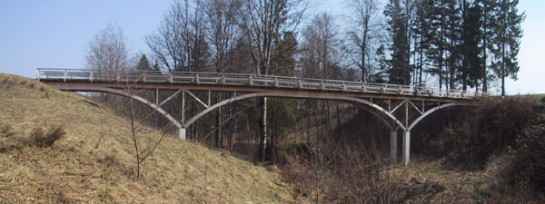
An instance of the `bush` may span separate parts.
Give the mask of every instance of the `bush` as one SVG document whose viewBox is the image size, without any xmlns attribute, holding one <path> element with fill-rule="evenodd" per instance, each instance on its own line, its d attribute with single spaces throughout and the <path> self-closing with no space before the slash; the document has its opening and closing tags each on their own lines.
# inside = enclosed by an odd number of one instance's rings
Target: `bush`
<svg viewBox="0 0 545 204">
<path fill-rule="evenodd" d="M 538 117 L 531 121 L 530 125 L 518 139 L 517 142 L 515 165 L 514 175 L 512 177 L 514 180 L 509 183 L 519 185 L 529 184 L 542 193 L 545 193 L 545 170 L 545 161 L 542 159 L 545 158 L 545 110 L 542 110 Z"/>
<path fill-rule="evenodd" d="M 55 142 L 63 137 L 66 133 L 63 127 L 61 126 L 57 126 L 55 127 L 51 127 L 47 133 L 44 132 L 43 128 L 39 127 L 34 129 L 33 130 L 30 135 L 30 139 L 29 142 L 31 146 L 42 147 L 48 147 L 52 146 Z"/>
<path fill-rule="evenodd" d="M 502 99 L 498 98 L 484 98 L 479 101 L 479 106 L 468 112 L 456 112 L 457 110 L 446 111 L 441 115 L 432 116 L 429 120 L 425 121 L 420 127 L 440 127 L 435 130 L 439 134 L 432 134 L 428 140 L 418 142 L 419 138 L 415 138 L 413 144 L 424 143 L 419 149 L 417 144 L 414 149 L 416 151 L 417 149 L 440 156 L 446 156 L 450 159 L 446 160 L 446 165 L 471 169 L 483 169 L 489 157 L 494 153 L 499 153 L 508 148 L 516 145 L 518 136 L 522 134 L 529 123 L 536 115 L 535 113 L 540 109 L 541 105 L 536 98 L 515 96 Z M 431 132 L 430 128 L 425 128 L 427 135 Z"/>
<path fill-rule="evenodd" d="M 0 125 L 0 137 L 8 138 L 14 135 L 16 133 L 12 130 L 14 129 L 9 125 L 5 124 L 7 125 Z"/>
</svg>

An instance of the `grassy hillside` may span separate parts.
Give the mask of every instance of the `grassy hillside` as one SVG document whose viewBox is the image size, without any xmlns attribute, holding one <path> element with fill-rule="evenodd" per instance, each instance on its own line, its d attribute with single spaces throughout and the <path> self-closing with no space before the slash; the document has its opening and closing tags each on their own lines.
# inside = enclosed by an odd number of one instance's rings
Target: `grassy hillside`
<svg viewBox="0 0 545 204">
<path fill-rule="evenodd" d="M 265 169 L 235 158 L 225 153 L 209 150 L 205 147 L 171 138 L 164 139 L 152 156 L 144 162 L 142 179 L 136 179 L 135 172 L 134 150 L 130 143 L 129 132 L 129 122 L 124 118 L 117 116 L 109 109 L 103 105 L 76 94 L 60 91 L 26 78 L 9 75 L 0 75 L 0 203 L 43 202 L 95 202 L 178 203 L 278 203 L 303 202 L 293 200 L 291 187 L 283 181 L 280 176 Z M 51 147 L 42 148 L 29 146 L 29 136 L 34 128 L 49 128 L 63 125 L 66 135 Z M 148 128 L 146 134 L 158 137 L 158 133 Z"/>
</svg>

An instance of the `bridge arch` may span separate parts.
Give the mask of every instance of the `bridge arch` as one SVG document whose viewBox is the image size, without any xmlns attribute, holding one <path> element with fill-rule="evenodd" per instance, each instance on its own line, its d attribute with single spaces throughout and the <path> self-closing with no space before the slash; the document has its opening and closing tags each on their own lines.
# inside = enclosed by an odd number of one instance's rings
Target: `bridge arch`
<svg viewBox="0 0 545 204">
<path fill-rule="evenodd" d="M 338 100 L 343 101 L 354 102 L 365 105 L 369 108 L 376 110 L 385 114 L 389 118 L 396 123 L 399 127 L 405 131 L 408 131 L 404 124 L 400 121 L 392 114 L 388 111 L 378 105 L 366 100 L 358 98 L 348 97 L 341 96 L 333 98 L 329 97 L 313 96 L 311 97 L 298 94 L 292 95 L 286 95 L 285 93 L 267 92 L 260 92 L 258 93 L 249 93 L 237 96 L 224 100 L 213 105 L 200 112 L 187 120 L 182 126 L 186 128 L 208 113 L 222 106 L 238 101 L 251 98 L 265 97 L 286 98 L 307 98 L 329 100 Z M 393 127 L 385 119 L 375 112 L 369 111 L 370 112 L 384 122 L 389 128 Z"/>
<path fill-rule="evenodd" d="M 159 106 L 155 104 L 144 98 L 137 95 L 128 93 L 128 92 L 123 90 L 104 87 L 97 86 L 95 87 L 90 86 L 86 87 L 78 87 L 73 89 L 72 91 L 82 91 L 99 92 L 110 93 L 122 96 L 129 98 L 131 98 L 144 104 L 152 108 L 168 119 L 171 123 L 180 129 L 183 127 L 181 123 L 176 120 L 176 119 L 163 109 Z M 65 90 L 71 89 L 69 88 L 65 88 Z"/>
<path fill-rule="evenodd" d="M 452 103 L 446 103 L 448 104 L 443 104 L 436 107 L 432 108 L 425 112 L 417 118 L 408 126 L 407 130 L 409 131 L 413 129 L 418 123 L 429 115 L 442 109 L 455 106 L 469 106 L 468 104 Z"/>
</svg>

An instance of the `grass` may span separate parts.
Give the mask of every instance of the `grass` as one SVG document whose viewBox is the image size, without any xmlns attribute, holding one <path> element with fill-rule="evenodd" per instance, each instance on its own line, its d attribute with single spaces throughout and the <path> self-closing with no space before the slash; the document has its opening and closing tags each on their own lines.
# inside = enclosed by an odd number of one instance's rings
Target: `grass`
<svg viewBox="0 0 545 204">
<path fill-rule="evenodd" d="M 135 164 L 133 151 L 129 139 L 129 122 L 102 104 L 90 101 L 85 97 L 72 93 L 62 92 L 35 81 L 17 76 L 0 74 L 0 127 L 4 127 L 6 133 L 0 134 L 0 197 L 0 203 L 21 203 L 36 202 L 59 203 L 70 202 L 159 203 L 297 203 L 305 202 L 292 198 L 293 188 L 282 180 L 281 176 L 266 169 L 238 159 L 224 153 L 210 150 L 199 145 L 167 137 L 148 160 L 143 164 L 143 179 L 136 179 L 134 173 Z M 61 125 L 67 133 L 51 147 L 39 148 L 25 144 L 34 128 L 39 127 L 47 128 Z M 160 135 L 155 130 L 147 129 L 145 134 Z"/>
</svg>

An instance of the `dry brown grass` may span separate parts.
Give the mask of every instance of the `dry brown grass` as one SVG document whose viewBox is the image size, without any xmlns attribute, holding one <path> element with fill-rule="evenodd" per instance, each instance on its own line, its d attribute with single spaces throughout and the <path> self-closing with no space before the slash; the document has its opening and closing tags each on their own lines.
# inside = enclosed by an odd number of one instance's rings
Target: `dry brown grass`
<svg viewBox="0 0 545 204">
<path fill-rule="evenodd" d="M 135 179 L 134 172 L 133 151 L 128 137 L 129 125 L 126 119 L 116 115 L 103 105 L 89 105 L 86 97 L 49 88 L 35 81 L 11 75 L 0 75 L 0 126 L 9 126 L 10 137 L 0 137 L 0 171 L 0 203 L 31 203 L 35 202 L 56 203 L 72 202 L 169 203 L 286 203 L 301 202 L 291 198 L 292 187 L 284 182 L 279 175 L 265 169 L 195 144 L 167 137 L 148 160 L 143 165 L 143 179 Z M 22 145 L 34 127 L 48 127 L 59 124 L 63 126 L 67 135 L 50 148 L 39 148 Z M 146 129 L 146 135 L 158 135 L 154 130 Z"/>
</svg>

